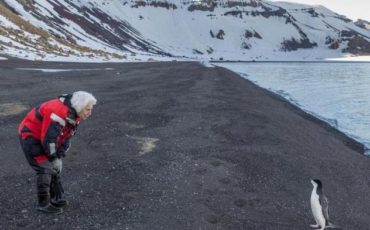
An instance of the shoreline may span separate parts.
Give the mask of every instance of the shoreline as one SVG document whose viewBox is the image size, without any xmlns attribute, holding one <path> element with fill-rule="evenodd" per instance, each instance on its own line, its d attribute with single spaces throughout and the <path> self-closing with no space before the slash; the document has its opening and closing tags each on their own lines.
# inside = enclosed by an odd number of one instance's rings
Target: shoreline
<svg viewBox="0 0 370 230">
<path fill-rule="evenodd" d="M 321 119 L 320 116 L 308 110 L 306 110 L 300 107 L 296 104 L 278 93 L 264 88 L 244 77 L 238 73 L 231 70 L 230 71 L 238 75 L 243 79 L 247 80 L 250 83 L 260 88 L 265 90 L 273 96 L 274 96 L 278 99 L 286 102 L 302 112 L 304 115 L 301 116 L 307 116 L 308 119 L 314 121 L 315 119 L 317 123 L 323 126 L 328 126 L 328 128 L 332 128 L 339 133 L 338 139 L 339 138 L 343 139 L 344 143 L 347 143 L 349 147 L 362 154 L 370 157 L 369 150 L 364 143 L 354 137 L 351 136 L 351 135 L 344 132 L 338 128 L 332 125 L 327 121 L 325 119 Z M 228 68 L 218 66 L 218 67 L 227 69 Z"/>
<path fill-rule="evenodd" d="M 332 132 L 350 148 L 359 153 L 362 155 L 365 155 L 366 149 L 364 144 L 347 134 L 342 131 L 331 125 L 326 121 L 305 110 L 287 99 L 283 96 L 279 94 L 264 88 L 249 80 L 230 70 L 232 72 L 238 75 L 243 79 L 254 85 L 259 88 L 260 88 L 267 91 L 266 92 L 276 99 L 284 102 L 293 107 L 292 110 L 297 110 L 296 112 L 307 119 L 314 122 L 328 130 Z"/>
<path fill-rule="evenodd" d="M 166 57 L 162 56 L 156 57 L 149 56 L 145 59 L 141 60 L 134 60 L 136 59 L 128 60 L 119 60 L 111 61 L 113 60 L 97 61 L 93 60 L 85 61 L 80 61 L 76 62 L 71 59 L 70 61 L 66 60 L 62 61 L 63 60 L 39 60 L 23 59 L 21 58 L 3 54 L 4 59 L 0 59 L 0 61 L 18 62 L 41 63 L 67 63 L 90 64 L 102 64 L 139 63 L 151 63 L 147 60 L 151 58 L 154 60 L 151 62 L 199 62 L 220 63 L 370 63 L 370 56 L 367 55 L 363 56 L 348 57 L 328 59 L 312 60 L 257 60 L 253 59 L 249 60 L 228 60 L 204 59 L 181 57 L 183 56 L 175 57 L 177 56 L 169 57 L 171 56 Z M 158 60 L 155 58 L 159 58 Z"/>
<path fill-rule="evenodd" d="M 346 60 L 341 61 L 339 60 L 324 60 L 320 61 L 208 61 L 211 63 L 370 63 L 370 59 L 369 61 L 360 61 L 352 60 L 354 61 Z"/>
</svg>

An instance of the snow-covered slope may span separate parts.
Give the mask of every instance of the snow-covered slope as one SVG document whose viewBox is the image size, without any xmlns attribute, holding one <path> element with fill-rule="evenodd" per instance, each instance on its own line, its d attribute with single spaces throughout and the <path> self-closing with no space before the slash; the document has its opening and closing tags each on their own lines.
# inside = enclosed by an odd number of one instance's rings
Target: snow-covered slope
<svg viewBox="0 0 370 230">
<path fill-rule="evenodd" d="M 370 31 L 356 25 L 350 20 L 323 7 L 314 8 L 306 5 L 288 3 L 251 0 L 234 1 L 216 0 L 171 0 L 165 1 L 137 0 L 0 0 L 0 53 L 31 59 L 55 60 L 59 59 L 70 60 L 133 60 L 189 58 L 216 60 L 317 60 L 329 58 L 337 58 L 347 55 L 370 55 Z"/>
</svg>

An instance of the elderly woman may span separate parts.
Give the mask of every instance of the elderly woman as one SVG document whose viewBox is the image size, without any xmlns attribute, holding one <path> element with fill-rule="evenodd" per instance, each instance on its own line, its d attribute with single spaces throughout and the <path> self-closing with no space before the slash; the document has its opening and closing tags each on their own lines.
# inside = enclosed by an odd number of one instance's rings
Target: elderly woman
<svg viewBox="0 0 370 230">
<path fill-rule="evenodd" d="M 47 101 L 33 108 L 26 116 L 21 123 L 18 130 L 20 137 L 20 142 L 28 162 L 32 168 L 36 171 L 37 180 L 37 187 L 38 203 L 37 210 L 46 213 L 61 213 L 63 207 L 67 204 L 66 200 L 62 199 L 59 192 L 58 196 L 51 192 L 50 188 L 55 186 L 55 179 L 61 185 L 58 179 L 62 169 L 62 159 L 66 154 L 70 146 L 70 138 L 74 135 L 81 120 L 85 120 L 92 114 L 92 110 L 97 101 L 93 95 L 87 92 L 82 91 L 78 91 L 71 94 L 60 95 L 58 98 Z"/>
</svg>

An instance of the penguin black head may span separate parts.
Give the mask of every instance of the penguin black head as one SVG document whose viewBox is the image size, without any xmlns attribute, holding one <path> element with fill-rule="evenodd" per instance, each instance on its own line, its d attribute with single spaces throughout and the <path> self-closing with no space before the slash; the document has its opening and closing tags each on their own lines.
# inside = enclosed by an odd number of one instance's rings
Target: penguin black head
<svg viewBox="0 0 370 230">
<path fill-rule="evenodd" d="M 318 189 L 321 189 L 322 187 L 322 182 L 318 179 L 311 179 L 311 183 L 312 183 L 314 187 L 316 185 Z"/>
</svg>

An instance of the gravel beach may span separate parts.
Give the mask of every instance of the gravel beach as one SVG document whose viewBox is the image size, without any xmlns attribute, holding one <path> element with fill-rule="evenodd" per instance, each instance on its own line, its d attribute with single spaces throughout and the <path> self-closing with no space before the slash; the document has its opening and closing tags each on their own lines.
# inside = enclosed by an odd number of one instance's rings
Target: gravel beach
<svg viewBox="0 0 370 230">
<path fill-rule="evenodd" d="M 97 229 L 101 230 L 130 229 L 134 230 L 147 229 L 189 230 L 242 229 L 285 230 L 310 229 L 309 224 L 315 224 L 310 210 L 311 178 L 319 178 L 323 183 L 323 189 L 329 200 L 329 214 L 333 223 L 345 229 L 370 230 L 370 159 L 362 154 L 363 146 L 315 118 L 303 112 L 279 97 L 259 87 L 228 70 L 219 67 L 209 68 L 195 62 L 127 63 L 92 64 L 72 63 L 48 63 L 13 60 L 2 60 L 0 64 L 0 147 L 2 158 L 0 162 L 0 229 Z M 91 118 L 81 124 L 65 160 L 62 178 L 69 205 L 61 215 L 47 215 L 36 212 L 36 192 L 34 172 L 27 163 L 18 142 L 17 127 L 22 118 L 33 106 L 64 93 L 70 93 L 78 90 L 90 91 L 99 99 Z M 34 69 L 50 69 L 44 71 Z"/>
</svg>

